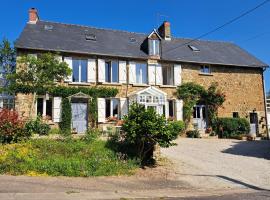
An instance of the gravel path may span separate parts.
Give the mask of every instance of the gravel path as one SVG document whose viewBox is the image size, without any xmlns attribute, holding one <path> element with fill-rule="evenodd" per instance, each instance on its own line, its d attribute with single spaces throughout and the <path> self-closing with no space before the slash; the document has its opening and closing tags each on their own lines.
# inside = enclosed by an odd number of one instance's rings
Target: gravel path
<svg viewBox="0 0 270 200">
<path fill-rule="evenodd" d="M 270 190 L 270 141 L 251 141 L 253 142 L 246 141 L 232 140 L 210 139 L 193 139 L 181 138 L 176 141 L 178 145 L 167 149 L 162 149 L 161 153 L 172 161 L 174 165 L 176 176 L 176 180 L 187 182 L 193 187 L 203 189 L 227 189 L 246 188 L 258 190 L 262 190 L 265 189 Z"/>
</svg>

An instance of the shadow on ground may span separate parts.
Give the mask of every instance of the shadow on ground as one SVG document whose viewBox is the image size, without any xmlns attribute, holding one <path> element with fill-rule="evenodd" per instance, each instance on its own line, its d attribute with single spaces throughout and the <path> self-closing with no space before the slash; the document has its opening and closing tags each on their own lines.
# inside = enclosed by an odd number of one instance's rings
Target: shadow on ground
<svg viewBox="0 0 270 200">
<path fill-rule="evenodd" d="M 239 141 L 233 142 L 233 145 L 229 148 L 225 150 L 222 151 L 222 153 L 226 153 L 235 155 L 239 155 L 243 156 L 261 158 L 270 160 L 270 141 L 268 140 L 259 140 L 257 141 Z"/>
<path fill-rule="evenodd" d="M 254 185 L 249 184 L 239 180 L 222 175 L 215 175 L 199 174 L 181 174 L 184 175 L 189 175 L 197 177 L 203 176 L 201 177 L 210 177 L 217 178 L 232 182 L 232 183 L 240 185 L 245 187 L 251 189 L 259 191 L 269 191 L 270 193 L 270 190 L 264 188 L 258 187 Z"/>
</svg>

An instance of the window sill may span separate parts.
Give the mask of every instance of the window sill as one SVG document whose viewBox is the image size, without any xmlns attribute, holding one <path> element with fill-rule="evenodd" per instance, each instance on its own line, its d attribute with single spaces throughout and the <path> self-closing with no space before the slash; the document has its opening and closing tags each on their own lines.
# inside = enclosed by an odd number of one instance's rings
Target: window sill
<svg viewBox="0 0 270 200">
<path fill-rule="evenodd" d="M 140 84 L 134 83 L 136 84 L 132 84 L 132 86 L 138 87 L 142 87 L 149 86 L 148 84 Z"/>
<path fill-rule="evenodd" d="M 199 73 L 199 75 L 206 76 L 213 76 L 213 74 L 205 73 Z"/>
<path fill-rule="evenodd" d="M 87 86 L 91 85 L 91 83 L 88 82 L 69 82 L 68 85 L 86 85 Z M 93 83 L 92 83 L 93 84 Z"/>
<path fill-rule="evenodd" d="M 119 85 L 122 85 L 122 83 L 115 83 L 105 82 L 100 83 L 103 85 L 117 85 L 115 86 Z"/>
<path fill-rule="evenodd" d="M 177 86 L 173 85 L 160 85 L 161 88 L 177 88 Z"/>
</svg>

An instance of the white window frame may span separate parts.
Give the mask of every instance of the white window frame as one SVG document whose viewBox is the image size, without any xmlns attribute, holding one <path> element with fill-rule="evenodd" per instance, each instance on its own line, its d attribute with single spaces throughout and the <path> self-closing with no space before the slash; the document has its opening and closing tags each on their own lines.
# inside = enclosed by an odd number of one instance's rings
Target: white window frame
<svg viewBox="0 0 270 200">
<path fill-rule="evenodd" d="M 208 65 L 201 65 L 200 68 L 200 73 L 203 74 L 211 74 L 211 67 Z M 206 68 L 208 68 L 208 72 L 205 71 Z"/>
<path fill-rule="evenodd" d="M 104 73 L 105 71 L 105 82 L 108 83 L 119 83 L 119 78 L 120 80 L 119 75 L 119 60 L 105 60 L 105 67 L 106 67 L 106 63 L 108 63 L 109 61 L 110 65 L 110 80 L 111 78 L 110 82 L 106 81 L 106 77 L 107 79 L 106 74 L 106 69 L 105 69 Z M 112 65 L 113 62 L 116 62 L 117 63 L 118 71 L 118 81 L 114 82 L 113 80 L 113 76 Z"/>
<path fill-rule="evenodd" d="M 117 119 L 120 119 L 120 99 L 118 98 L 106 98 L 105 101 L 105 118 L 112 117 L 116 117 L 114 116 L 113 115 L 113 100 L 117 100 L 118 102 L 118 106 Z M 106 115 L 107 111 L 107 105 L 106 101 L 109 100 L 110 102 L 110 116 L 107 117 Z"/>
<path fill-rule="evenodd" d="M 136 84 L 146 84 L 148 83 L 148 67 L 147 63 L 140 62 L 136 62 L 135 66 L 136 80 Z M 143 75 L 142 64 L 145 64 L 146 66 L 146 70 L 145 70 L 146 72 L 146 76 L 145 74 L 146 78 L 146 82 L 144 83 L 143 82 Z M 137 70 L 138 64 L 140 68 L 139 69 L 139 81 L 137 81 Z"/>
<path fill-rule="evenodd" d="M 43 99 L 43 104 L 42 117 L 45 117 L 47 112 L 47 102 L 47 98 L 49 98 L 48 100 L 51 99 L 53 101 L 52 97 L 48 96 L 50 97 L 48 97 L 45 95 L 43 96 L 38 96 L 37 99 L 39 98 L 39 99 Z M 36 116 L 38 115 L 38 109 L 37 111 L 38 107 L 37 108 L 38 104 L 36 99 L 36 101 L 36 106 L 35 104 L 36 108 Z M 51 110 L 52 108 L 52 114 L 53 112 L 53 106 L 52 106 Z M 50 117 L 53 118 L 53 116 Z"/>
<path fill-rule="evenodd" d="M 164 85 L 174 86 L 175 85 L 174 74 L 174 66 L 164 66 L 165 69 L 166 67 L 166 74 L 167 83 L 168 83 L 168 67 L 171 68 L 171 74 L 169 75 L 171 75 L 170 79 L 172 79 L 172 83 L 170 84 L 165 84 L 164 83 L 163 79 L 162 82 L 163 86 Z M 164 74 L 161 75 L 164 77 L 166 76 Z M 162 72 L 163 73 L 163 69 L 162 67 Z"/>
<path fill-rule="evenodd" d="M 157 56 L 160 55 L 160 41 L 157 39 L 149 39 L 149 49 L 150 47 L 149 52 L 149 54 L 153 56 Z M 156 45 L 156 42 L 158 42 L 158 45 Z M 150 49 L 152 49 L 152 53 L 151 51 Z"/>
<path fill-rule="evenodd" d="M 72 82 L 75 83 L 87 83 L 88 81 L 88 60 L 86 59 L 76 58 L 72 58 L 72 70 L 73 72 L 73 60 L 77 60 L 81 61 L 79 63 L 79 81 L 73 81 L 73 76 L 74 74 L 72 73 Z M 82 67 L 81 62 L 82 60 L 86 61 L 86 70 L 87 68 L 86 73 L 87 73 L 86 76 L 86 81 L 84 82 L 81 81 L 81 69 Z"/>
</svg>

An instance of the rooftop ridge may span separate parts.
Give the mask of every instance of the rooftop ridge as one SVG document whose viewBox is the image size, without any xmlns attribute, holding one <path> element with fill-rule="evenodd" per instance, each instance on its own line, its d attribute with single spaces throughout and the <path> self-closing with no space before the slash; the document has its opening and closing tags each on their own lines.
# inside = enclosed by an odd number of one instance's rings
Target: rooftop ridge
<svg viewBox="0 0 270 200">
<path fill-rule="evenodd" d="M 103 28 L 91 26 L 83 25 L 68 23 L 56 22 L 44 20 L 38 20 L 41 22 L 51 23 L 65 25 L 71 26 L 75 26 L 87 28 L 90 28 L 98 30 L 104 30 L 117 32 L 130 33 L 134 34 L 138 34 L 146 36 L 148 34 L 144 33 L 136 32 L 121 30 L 119 30 L 108 28 Z"/>
<path fill-rule="evenodd" d="M 147 37 L 150 34 L 138 32 L 127 31 L 125 30 L 120 30 L 108 28 L 104 28 L 96 27 L 88 25 L 84 25 L 68 23 L 59 22 L 43 20 L 39 20 L 40 22 L 51 23 L 65 25 L 72 26 L 76 26 L 80 27 L 96 29 L 97 30 L 101 30 L 117 32 L 129 33 L 133 34 L 137 34 L 142 35 Z M 198 41 L 207 42 L 216 42 L 223 43 L 236 44 L 232 41 L 227 41 L 217 40 L 199 39 L 194 40 L 196 41 L 191 42 L 191 45 L 194 42 Z M 180 37 L 172 37 L 172 39 L 179 40 L 193 40 L 196 38 Z M 152 29 L 153 30 L 149 31 L 150 33 L 154 30 Z M 169 40 L 168 42 L 170 42 Z"/>
</svg>

